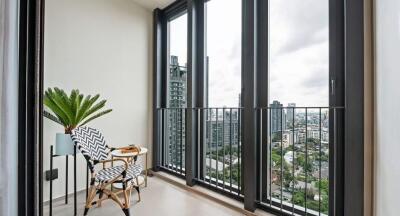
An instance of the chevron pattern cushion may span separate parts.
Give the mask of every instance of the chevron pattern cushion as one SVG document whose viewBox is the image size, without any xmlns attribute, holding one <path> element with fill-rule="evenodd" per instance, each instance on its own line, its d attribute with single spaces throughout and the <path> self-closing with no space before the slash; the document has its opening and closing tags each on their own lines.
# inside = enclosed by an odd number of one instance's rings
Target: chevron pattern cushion
<svg viewBox="0 0 400 216">
<path fill-rule="evenodd" d="M 96 180 L 97 182 L 106 183 L 111 180 L 120 175 L 124 171 L 125 167 L 124 165 L 120 165 L 122 166 L 117 166 L 106 168 L 102 170 L 100 170 L 96 176 Z M 125 181 L 129 181 L 136 177 L 140 175 L 142 171 L 142 167 L 139 165 L 134 164 L 130 165 L 127 171 L 127 175 L 126 176 Z"/>
<path fill-rule="evenodd" d="M 84 156 L 88 157 L 89 159 L 93 161 L 98 160 L 98 161 L 102 160 L 106 160 L 108 156 L 108 150 L 103 136 L 98 130 L 88 127 L 78 127 L 73 130 L 71 136 L 75 144 Z"/>
</svg>

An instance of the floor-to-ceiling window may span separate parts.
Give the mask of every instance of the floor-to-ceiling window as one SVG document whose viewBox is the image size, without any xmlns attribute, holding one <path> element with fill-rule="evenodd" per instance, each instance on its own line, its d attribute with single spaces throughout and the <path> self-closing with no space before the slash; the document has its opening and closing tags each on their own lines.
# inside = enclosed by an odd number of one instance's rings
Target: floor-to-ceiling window
<svg viewBox="0 0 400 216">
<path fill-rule="evenodd" d="M 329 110 L 329 0 L 307 0 L 303 1 L 291 0 L 269 0 L 268 53 L 268 67 L 269 80 L 268 85 L 269 99 L 269 107 L 268 111 L 269 121 L 264 124 L 269 128 L 268 153 L 266 158 L 268 165 L 267 175 L 266 196 L 272 204 L 290 212 L 301 211 L 314 215 L 323 214 L 328 214 L 329 194 Z"/>
<path fill-rule="evenodd" d="M 164 119 L 166 122 L 166 132 L 164 138 L 165 140 L 163 160 L 165 166 L 172 170 L 181 174 L 184 173 L 185 161 L 185 122 L 187 102 L 187 15 L 186 12 L 170 19 L 167 24 L 167 39 L 168 43 L 167 50 L 167 56 L 166 83 L 167 88 L 166 103 L 167 107 L 163 111 Z"/>
<path fill-rule="evenodd" d="M 241 28 L 242 0 L 211 0 L 204 3 L 204 29 L 205 45 L 204 49 L 205 57 L 205 103 L 204 118 L 205 122 L 204 133 L 206 138 L 202 145 L 205 153 L 203 157 L 203 162 L 205 165 L 204 175 L 199 178 L 214 186 L 228 191 L 239 195 L 241 178 L 240 120 L 241 70 L 241 38 L 242 30 Z"/>
<path fill-rule="evenodd" d="M 188 152 L 186 159 L 192 158 L 197 166 L 193 176 L 194 182 L 203 183 L 241 199 L 254 200 L 258 207 L 274 208 L 290 214 L 309 215 L 329 215 L 335 200 L 340 199 L 341 194 L 332 196 L 332 192 L 336 187 L 333 176 L 341 167 L 335 165 L 332 148 L 343 147 L 343 65 L 341 52 L 343 47 L 341 15 L 341 3 L 328 0 L 308 0 L 299 2 L 294 0 L 245 1 L 236 0 L 207 0 L 203 1 L 187 1 L 189 26 L 187 30 L 190 41 L 179 39 L 179 28 L 172 29 L 172 22 L 186 15 L 181 15 L 168 20 L 167 53 L 169 63 L 167 79 L 171 79 L 171 63 L 184 68 L 179 54 L 173 54 L 173 37 L 178 38 L 179 47 L 190 45 L 187 75 L 190 79 L 191 94 L 187 97 L 195 103 L 186 106 L 186 111 L 179 105 L 174 106 L 184 113 L 191 111 L 191 119 L 185 119 L 186 124 L 192 124 L 188 130 L 193 133 L 188 143 L 196 148 L 194 153 L 178 146 L 177 151 L 185 151 L 174 155 L 183 155 Z M 179 134 L 186 142 L 184 130 L 175 130 L 171 120 L 182 113 L 175 115 L 168 114 L 167 132 L 162 135 L 169 138 L 168 150 L 164 152 L 164 157 L 171 157 L 176 145 L 180 146 Z M 170 102 L 173 89 L 168 80 L 167 90 L 169 91 L 166 112 L 173 113 L 173 107 Z M 250 183 L 258 182 L 254 193 L 242 189 Z M 257 169 L 254 174 L 243 176 L 244 169 Z M 244 132 L 248 122 L 254 129 Z M 251 154 L 252 160 L 247 156 L 247 166 L 243 154 Z M 254 144 L 257 155 L 248 147 Z M 243 177 L 254 176 L 255 181 Z M 248 136 L 253 136 L 255 141 L 249 141 Z M 179 57 L 174 57 L 175 64 L 171 59 L 172 54 Z M 332 17 L 339 22 L 333 24 Z"/>
</svg>

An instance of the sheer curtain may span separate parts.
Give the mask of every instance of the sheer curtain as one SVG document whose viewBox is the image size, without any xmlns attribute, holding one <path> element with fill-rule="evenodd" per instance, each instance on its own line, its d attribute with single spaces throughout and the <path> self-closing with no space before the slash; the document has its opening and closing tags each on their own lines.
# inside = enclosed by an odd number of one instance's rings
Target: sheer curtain
<svg viewBox="0 0 400 216">
<path fill-rule="evenodd" d="M 17 215 L 17 167 L 18 163 L 17 159 L 18 129 L 18 48 L 18 0 L 0 0 L 0 78 L 1 76 L 0 85 L 0 215 Z"/>
</svg>

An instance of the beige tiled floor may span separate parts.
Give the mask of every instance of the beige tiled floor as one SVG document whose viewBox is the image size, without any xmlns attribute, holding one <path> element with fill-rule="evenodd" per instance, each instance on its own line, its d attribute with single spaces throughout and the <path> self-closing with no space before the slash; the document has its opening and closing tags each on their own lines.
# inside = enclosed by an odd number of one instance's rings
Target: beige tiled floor
<svg viewBox="0 0 400 216">
<path fill-rule="evenodd" d="M 142 216 L 222 216 L 238 216 L 242 214 L 228 208 L 203 197 L 195 194 L 166 182 L 156 177 L 149 178 L 149 184 L 147 188 L 143 188 L 141 192 L 142 198 L 142 202 L 137 202 L 137 195 L 135 192 L 132 196 L 131 216 L 139 215 Z M 115 216 L 124 215 L 120 208 L 111 200 L 106 200 L 100 208 L 95 207 L 90 210 L 88 215 L 105 216 Z M 68 205 L 64 205 L 63 201 L 58 201 L 53 204 L 53 216 L 69 216 L 73 215 L 73 199 L 70 199 L 70 203 Z M 85 194 L 81 193 L 78 197 L 78 215 L 83 215 L 84 201 Z M 48 206 L 45 206 L 45 215 L 48 215 Z"/>
</svg>

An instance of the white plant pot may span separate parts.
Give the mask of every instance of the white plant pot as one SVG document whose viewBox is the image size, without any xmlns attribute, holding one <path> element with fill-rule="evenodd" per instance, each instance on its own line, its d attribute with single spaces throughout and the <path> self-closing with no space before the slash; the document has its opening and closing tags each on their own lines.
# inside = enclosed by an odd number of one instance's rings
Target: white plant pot
<svg viewBox="0 0 400 216">
<path fill-rule="evenodd" d="M 74 154 L 74 144 L 71 138 L 70 134 L 58 133 L 56 135 L 56 150 L 55 154 L 58 155 L 70 155 Z"/>
</svg>

